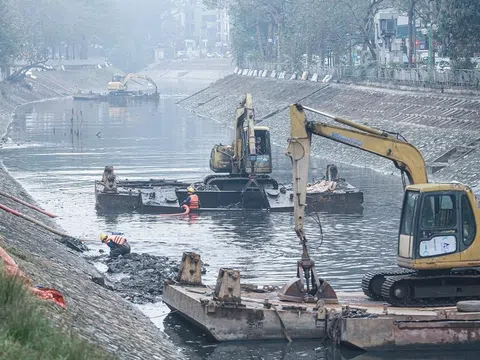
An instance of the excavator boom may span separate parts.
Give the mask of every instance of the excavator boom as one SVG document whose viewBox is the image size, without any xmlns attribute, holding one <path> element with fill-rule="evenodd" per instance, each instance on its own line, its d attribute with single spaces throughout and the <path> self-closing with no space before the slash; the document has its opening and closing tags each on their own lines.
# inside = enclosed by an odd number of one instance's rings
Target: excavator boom
<svg viewBox="0 0 480 360">
<path fill-rule="evenodd" d="M 300 116 L 306 110 L 328 117 L 350 128 L 336 126 L 320 122 L 307 122 L 304 114 L 304 126 L 309 132 L 359 149 L 383 157 L 392 161 L 396 167 L 406 174 L 409 180 L 410 184 L 421 184 L 428 183 L 428 179 L 425 162 L 423 156 L 415 146 L 384 131 L 372 128 L 361 124 L 310 108 L 296 104 L 291 106 L 291 116 L 294 117 Z"/>
</svg>

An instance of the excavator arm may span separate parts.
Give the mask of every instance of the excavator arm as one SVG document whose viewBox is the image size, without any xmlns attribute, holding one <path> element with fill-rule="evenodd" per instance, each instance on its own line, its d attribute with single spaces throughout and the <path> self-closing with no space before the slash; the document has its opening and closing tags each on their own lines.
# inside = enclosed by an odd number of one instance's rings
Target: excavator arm
<svg viewBox="0 0 480 360">
<path fill-rule="evenodd" d="M 372 128 L 313 109 L 294 104 L 290 106 L 291 134 L 287 151 L 287 155 L 291 158 L 293 169 L 293 178 L 295 230 L 302 243 L 306 242 L 304 231 L 304 219 L 306 199 L 306 187 L 308 178 L 312 133 L 380 156 L 391 160 L 398 169 L 405 172 L 411 184 L 421 184 L 428 183 L 425 161 L 418 149 L 408 142 L 399 139 L 383 131 Z M 333 119 L 338 122 L 356 129 L 355 130 L 319 122 L 308 122 L 304 109 Z"/>
<path fill-rule="evenodd" d="M 246 159 L 244 155 L 245 148 L 248 148 L 248 153 L 251 157 L 256 155 L 255 140 L 255 123 L 252 94 L 247 93 L 239 108 L 237 108 L 236 115 L 236 131 L 234 149 L 234 158 L 238 160 L 239 168 L 245 167 L 249 159 L 252 163 L 252 174 L 255 161 L 254 158 Z M 244 134 L 246 134 L 247 139 L 244 138 Z"/>
<path fill-rule="evenodd" d="M 302 245 L 302 256 L 297 266 L 297 279 L 292 280 L 283 287 L 280 293 L 282 299 L 294 301 L 306 301 L 310 298 L 333 302 L 337 301 L 335 292 L 327 282 L 317 276 L 314 263 L 309 257 L 307 245 L 307 240 L 304 230 L 304 222 L 306 203 L 307 182 L 310 163 L 311 143 L 312 133 L 377 155 L 391 160 L 397 168 L 406 173 L 411 184 L 423 184 L 428 183 L 425 162 L 420 152 L 412 145 L 386 132 L 363 125 L 310 108 L 304 107 L 298 103 L 290 106 L 291 133 L 286 155 L 291 158 L 292 164 L 295 231 Z M 349 127 L 341 127 L 319 122 L 308 122 L 304 110 L 313 112 L 330 118 Z"/>
<path fill-rule="evenodd" d="M 300 123 L 307 132 L 333 140 L 385 158 L 391 160 L 397 168 L 406 174 L 409 180 L 410 184 L 423 184 L 428 183 L 428 179 L 425 161 L 421 153 L 415 146 L 384 131 L 375 129 L 361 124 L 310 108 L 296 104 L 291 106 L 290 110 L 291 122 Z M 304 109 L 330 118 L 337 122 L 356 129 L 356 130 L 332 125 L 320 122 L 311 122 L 307 121 Z"/>
<path fill-rule="evenodd" d="M 145 75 L 141 75 L 133 73 L 129 73 L 125 78 L 123 82 L 123 86 L 126 88 L 129 81 L 133 79 L 141 79 L 146 80 L 152 84 L 155 88 L 155 93 L 158 93 L 158 89 L 157 85 L 149 76 Z"/>
</svg>

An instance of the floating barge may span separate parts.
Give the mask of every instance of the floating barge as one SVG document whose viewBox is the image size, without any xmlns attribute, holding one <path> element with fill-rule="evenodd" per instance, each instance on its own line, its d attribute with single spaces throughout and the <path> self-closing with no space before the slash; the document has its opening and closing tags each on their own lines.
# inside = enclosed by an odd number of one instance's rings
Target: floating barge
<svg viewBox="0 0 480 360">
<path fill-rule="evenodd" d="M 164 287 L 163 300 L 171 310 L 199 328 L 216 341 L 276 340 L 316 339 L 320 342 L 328 337 L 334 341 L 356 349 L 369 351 L 400 350 L 408 350 L 458 346 L 480 348 L 480 312 L 461 312 L 456 307 L 444 308 L 402 308 L 367 299 L 363 293 L 338 293 L 339 303 L 330 305 L 322 300 L 312 303 L 302 303 L 279 300 L 278 289 L 266 286 L 262 288 L 240 284 L 240 271 L 232 269 L 220 269 L 216 285 L 211 287 L 201 283 L 201 266 L 200 255 L 193 253 L 184 253 L 180 270 L 175 280 L 167 282 Z"/>
<path fill-rule="evenodd" d="M 143 100 L 159 100 L 159 93 L 145 93 L 134 91 L 126 91 L 121 93 L 99 93 L 93 92 L 85 93 L 79 92 L 73 96 L 73 99 L 77 101 L 99 101 L 103 102 L 114 101 L 122 99 Z"/>
<path fill-rule="evenodd" d="M 194 185 L 202 207 L 195 212 L 221 211 L 262 210 L 276 212 L 293 212 L 293 192 L 291 187 L 269 182 L 269 186 L 263 185 L 261 177 L 257 177 L 254 183 L 248 178 L 237 178 L 236 187 L 232 188 L 206 184 L 207 177 L 204 181 L 192 184 L 175 180 L 155 179 L 140 181 L 116 181 L 116 186 L 105 185 L 104 181 L 95 181 L 95 190 L 96 208 L 101 211 L 108 212 L 120 212 L 137 211 L 147 213 L 182 213 L 181 203 L 188 196 L 187 186 Z M 312 186 L 307 195 L 307 203 L 316 211 L 362 214 L 363 193 L 345 181 L 337 181 L 334 190 L 325 181 Z M 224 183 L 231 184 L 231 180 Z"/>
</svg>

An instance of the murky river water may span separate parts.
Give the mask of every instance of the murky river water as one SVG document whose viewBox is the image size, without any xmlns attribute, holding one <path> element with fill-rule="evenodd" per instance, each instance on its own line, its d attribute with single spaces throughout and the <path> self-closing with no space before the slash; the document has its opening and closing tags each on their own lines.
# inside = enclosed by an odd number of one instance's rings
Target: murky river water
<svg viewBox="0 0 480 360">
<path fill-rule="evenodd" d="M 184 251 L 196 250 L 209 265 L 204 282 L 213 283 L 220 266 L 233 266 L 239 268 L 245 281 L 260 284 L 282 284 L 295 274 L 300 248 L 293 229 L 292 214 L 253 212 L 210 213 L 188 218 L 166 217 L 133 213 L 113 216 L 98 215 L 95 210 L 94 181 L 100 179 L 105 165 L 113 165 L 118 177 L 132 179 L 159 178 L 165 177 L 186 180 L 197 180 L 210 173 L 207 160 L 214 143 L 230 143 L 233 135 L 229 127 L 185 111 L 176 105 L 177 97 L 161 98 L 158 104 L 150 103 L 122 105 L 64 100 L 32 104 L 19 109 L 8 135 L 11 140 L 4 146 L 3 161 L 6 167 L 38 201 L 43 207 L 59 215 L 58 223 L 72 235 L 96 239 L 103 230 L 123 231 L 130 240 L 133 251 L 164 255 L 179 259 Z M 318 239 L 318 228 L 314 221 L 306 221 L 311 255 L 316 261 L 318 272 L 338 290 L 360 291 L 360 279 L 366 271 L 383 266 L 395 266 L 396 236 L 402 196 L 400 177 L 379 174 L 370 170 L 337 164 L 341 176 L 364 191 L 365 201 L 363 215 L 320 214 L 324 235 L 323 244 Z M 162 305 L 155 304 L 141 307 L 176 343 L 185 348 L 189 357 L 215 359 L 257 359 L 316 358 L 341 359 L 340 355 L 326 349 L 314 350 L 318 345 L 313 342 L 301 343 L 288 347 L 283 344 L 228 345 L 214 346 L 175 317 L 159 316 L 168 310 Z M 286 143 L 274 148 L 274 177 L 281 182 L 291 182 L 290 163 L 284 152 Z M 311 172 L 317 179 L 322 176 L 328 160 L 314 158 Z M 90 246 L 95 252 L 102 247 L 95 243 Z"/>
</svg>

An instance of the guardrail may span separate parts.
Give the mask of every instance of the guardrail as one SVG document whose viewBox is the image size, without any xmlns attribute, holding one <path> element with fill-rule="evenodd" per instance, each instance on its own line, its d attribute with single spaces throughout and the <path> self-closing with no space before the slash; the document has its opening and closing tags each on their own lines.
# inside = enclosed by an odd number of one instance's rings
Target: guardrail
<svg viewBox="0 0 480 360">
<path fill-rule="evenodd" d="M 320 80 L 328 76 L 334 79 L 347 79 L 353 81 L 367 81 L 390 82 L 408 85 L 430 87 L 463 88 L 480 89 L 480 70 L 461 69 L 451 70 L 442 70 L 436 69 L 432 72 L 427 68 L 417 68 L 409 69 L 380 66 L 338 66 L 334 67 L 320 66 L 312 66 L 306 67 L 301 71 L 295 71 L 288 65 L 277 63 L 247 62 L 243 68 L 255 70 L 259 73 L 265 71 L 271 72 L 275 71 L 277 74 L 284 73 L 283 78 L 291 78 L 291 75 L 296 74 L 295 78 L 305 77 L 305 71 L 309 80 L 313 77 Z"/>
</svg>

